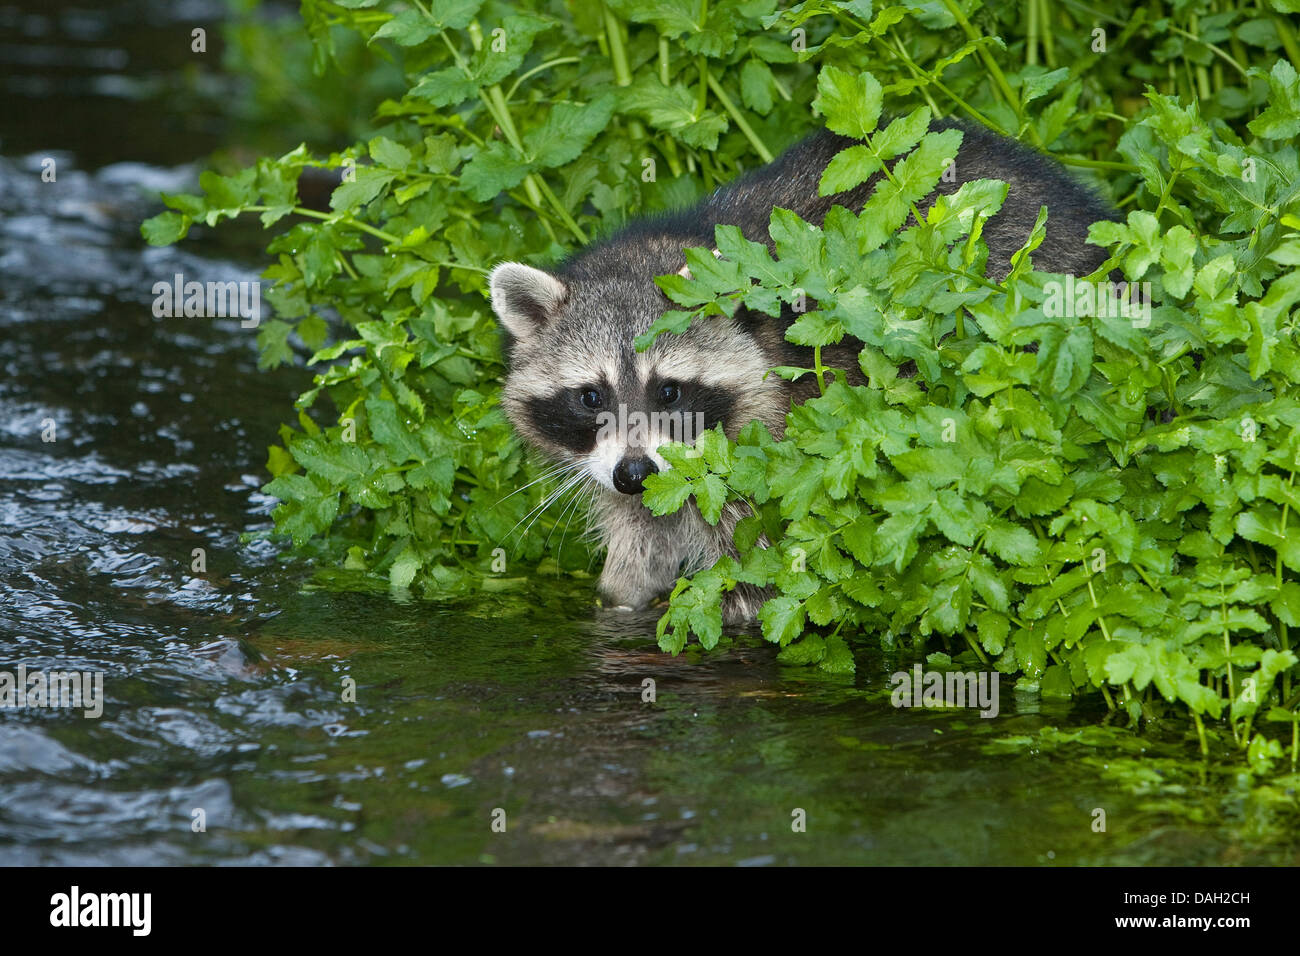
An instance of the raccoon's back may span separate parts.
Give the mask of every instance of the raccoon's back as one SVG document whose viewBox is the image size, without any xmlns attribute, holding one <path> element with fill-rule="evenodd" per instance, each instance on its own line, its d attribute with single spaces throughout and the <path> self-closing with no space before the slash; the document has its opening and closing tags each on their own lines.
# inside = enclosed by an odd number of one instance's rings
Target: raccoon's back
<svg viewBox="0 0 1300 956">
<path fill-rule="evenodd" d="M 787 208 L 808 221 L 820 225 L 833 204 L 859 212 L 882 176 L 880 172 L 851 191 L 828 196 L 818 196 L 819 181 L 828 163 L 840 151 L 858 141 L 822 129 L 786 150 L 771 163 L 737 177 L 692 207 L 639 220 L 578 254 L 561 271 L 576 278 L 610 274 L 652 276 L 677 271 L 682 265 L 681 249 L 688 246 L 712 246 L 716 224 L 736 225 L 748 239 L 771 244 L 768 228 L 773 207 Z M 932 121 L 930 130 L 961 129 L 963 136 L 952 175 L 919 205 L 925 210 L 939 193 L 950 194 L 969 181 L 994 178 L 1009 183 L 1008 195 L 1001 210 L 985 226 L 983 237 L 989 249 L 988 274 L 999 280 L 1008 272 L 1010 256 L 1027 240 L 1042 205 L 1049 206 L 1046 238 L 1034 255 L 1035 264 L 1043 270 L 1089 274 L 1107 258 L 1104 250 L 1084 243 L 1090 223 L 1118 217 L 1113 209 L 1051 159 L 976 125 L 952 120 Z"/>
<path fill-rule="evenodd" d="M 995 278 L 1005 277 L 1011 257 L 1030 235 L 1041 206 L 1048 206 L 1047 237 L 1034 254 L 1035 264 L 1042 270 L 1087 274 L 1106 260 L 1105 250 L 1085 244 L 1089 224 L 1117 216 L 1113 209 L 1054 160 L 980 126 L 951 120 L 932 121 L 930 130 L 958 129 L 964 134 L 951 174 L 919 206 L 924 212 L 938 195 L 955 193 L 965 182 L 994 178 L 1008 183 L 1008 195 L 1000 211 L 986 223 L 982 236 L 990 251 L 988 272 Z M 772 163 L 743 176 L 709 196 L 697 209 L 704 220 L 738 225 L 750 240 L 770 242 L 768 228 L 772 207 L 788 208 L 809 222 L 821 224 L 833 204 L 859 212 L 883 176 L 882 172 L 850 191 L 823 197 L 818 195 L 819 181 L 828 163 L 840 151 L 858 142 L 823 129 L 787 150 Z"/>
</svg>

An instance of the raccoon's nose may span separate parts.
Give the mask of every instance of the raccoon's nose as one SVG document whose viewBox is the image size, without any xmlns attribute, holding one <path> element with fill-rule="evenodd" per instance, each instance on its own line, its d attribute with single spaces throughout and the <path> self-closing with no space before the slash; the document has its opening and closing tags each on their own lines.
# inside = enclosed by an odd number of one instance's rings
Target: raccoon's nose
<svg viewBox="0 0 1300 956">
<path fill-rule="evenodd" d="M 644 479 L 648 476 L 657 472 L 658 468 L 650 457 L 629 457 L 621 460 L 615 467 L 613 471 L 613 482 L 618 491 L 627 494 L 638 494 L 642 492 Z"/>
</svg>

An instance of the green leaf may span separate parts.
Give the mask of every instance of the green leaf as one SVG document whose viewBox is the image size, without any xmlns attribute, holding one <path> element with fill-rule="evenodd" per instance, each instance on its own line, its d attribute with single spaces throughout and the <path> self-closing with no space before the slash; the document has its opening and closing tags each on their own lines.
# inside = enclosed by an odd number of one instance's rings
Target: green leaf
<svg viewBox="0 0 1300 956">
<path fill-rule="evenodd" d="M 385 137 L 377 137 L 369 143 L 369 151 L 372 158 L 379 164 L 397 169 L 404 169 L 410 165 L 412 157 L 409 149 Z"/>
<path fill-rule="evenodd" d="M 552 107 L 545 124 L 524 135 L 525 153 L 537 164 L 545 168 L 563 165 L 578 157 L 594 138 L 608 124 L 614 108 L 613 94 L 606 94 L 587 104 L 559 103 Z"/>
<path fill-rule="evenodd" d="M 411 89 L 410 96 L 428 101 L 433 107 L 446 107 L 459 105 L 477 94 L 479 85 L 475 78 L 469 76 L 459 67 L 448 67 L 424 75 L 416 86 Z"/>
<path fill-rule="evenodd" d="M 1268 76 L 1269 95 L 1267 108 L 1257 117 L 1247 124 L 1250 131 L 1256 135 L 1273 139 L 1291 139 L 1300 134 L 1300 75 L 1287 59 L 1278 59 Z"/>
<path fill-rule="evenodd" d="M 383 445 L 391 461 L 398 465 L 411 461 L 423 461 L 427 454 L 408 424 L 404 422 L 394 401 L 371 397 L 365 403 L 371 434 Z"/>
<path fill-rule="evenodd" d="M 826 66 L 818 75 L 818 94 L 812 106 L 826 118 L 826 126 L 838 134 L 864 140 L 876 129 L 883 103 L 883 95 L 880 83 L 869 73 L 864 72 L 856 75 L 833 66 Z"/>
<path fill-rule="evenodd" d="M 141 234 L 148 244 L 155 246 L 169 245 L 178 241 L 187 235 L 191 222 L 190 217 L 174 212 L 164 212 L 145 221 L 141 227 Z"/>
<path fill-rule="evenodd" d="M 661 472 L 648 476 L 644 483 L 643 501 L 654 515 L 663 515 L 678 511 L 690 497 L 693 489 L 690 481 L 676 469 Z"/>
<path fill-rule="evenodd" d="M 763 635 L 769 641 L 784 646 L 788 644 L 802 632 L 805 616 L 803 603 L 793 598 L 781 596 L 770 600 L 765 603 L 759 613 Z"/>
<path fill-rule="evenodd" d="M 706 108 L 697 114 L 697 100 L 691 91 L 680 84 L 664 86 L 655 75 L 644 74 L 618 93 L 624 111 L 640 115 L 654 128 L 678 134 L 687 145 L 697 148 L 711 150 L 717 149 L 719 135 L 729 127 L 726 117 Z"/>
<path fill-rule="evenodd" d="M 336 211 L 343 212 L 354 210 L 374 200 L 394 179 L 394 173 L 378 168 L 357 167 L 355 171 L 355 179 L 344 182 L 333 191 L 330 200 L 330 207 Z"/>
<path fill-rule="evenodd" d="M 417 552 L 408 545 L 396 558 L 389 570 L 389 581 L 391 586 L 395 588 L 406 588 L 411 584 L 423 562 Z"/>
<path fill-rule="evenodd" d="M 819 664 L 819 669 L 829 673 L 842 674 L 847 674 L 855 672 L 855 663 L 851 650 L 843 638 L 838 635 L 832 635 L 826 639 L 826 652 Z"/>
<path fill-rule="evenodd" d="M 478 201 L 485 201 L 493 198 L 501 192 L 520 184 L 530 171 L 530 166 L 509 145 L 495 140 L 478 151 L 463 168 L 461 180 L 462 186 L 470 197 Z"/>
<path fill-rule="evenodd" d="M 1084 386 L 1091 369 L 1093 353 L 1093 342 L 1091 332 L 1086 325 L 1077 325 L 1067 330 L 1059 326 L 1042 326 L 1043 331 L 1038 354 L 1038 365 L 1046 374 L 1040 380 L 1047 394 L 1059 399 L 1068 398 Z"/>
<path fill-rule="evenodd" d="M 823 172 L 819 184 L 819 194 L 825 196 L 847 191 L 866 181 L 882 168 L 882 162 L 865 146 L 858 145 L 847 148 L 836 154 Z"/>
<path fill-rule="evenodd" d="M 1004 520 L 998 520 L 985 528 L 983 545 L 985 549 L 1007 563 L 1017 565 L 1031 565 L 1038 562 L 1040 553 L 1038 543 L 1033 534 L 1026 529 Z"/>
<path fill-rule="evenodd" d="M 408 10 L 400 13 L 380 26 L 372 36 L 372 39 L 390 38 L 402 46 L 417 46 L 438 33 L 438 26 L 418 10 Z M 441 3 L 431 5 L 434 10 Z"/>
</svg>

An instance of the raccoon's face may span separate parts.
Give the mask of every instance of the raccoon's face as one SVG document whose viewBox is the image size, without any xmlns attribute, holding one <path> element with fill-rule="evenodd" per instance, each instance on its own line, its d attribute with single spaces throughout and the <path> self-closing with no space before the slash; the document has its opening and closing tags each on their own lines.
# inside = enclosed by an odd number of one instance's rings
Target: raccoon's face
<svg viewBox="0 0 1300 956">
<path fill-rule="evenodd" d="M 503 396 L 504 409 L 520 435 L 551 458 L 585 472 L 604 488 L 627 495 L 640 495 L 645 477 L 669 466 L 657 450 L 668 441 L 691 441 L 720 422 L 730 438 L 751 419 L 784 415 L 779 382 L 763 378 L 770 364 L 755 339 L 730 319 L 710 318 L 679 335 L 661 334 L 647 351 L 638 353 L 632 341 L 673 305 L 651 280 L 633 276 L 561 277 L 522 264 L 499 265 L 490 276 L 492 306 L 507 336 L 508 373 Z"/>
</svg>

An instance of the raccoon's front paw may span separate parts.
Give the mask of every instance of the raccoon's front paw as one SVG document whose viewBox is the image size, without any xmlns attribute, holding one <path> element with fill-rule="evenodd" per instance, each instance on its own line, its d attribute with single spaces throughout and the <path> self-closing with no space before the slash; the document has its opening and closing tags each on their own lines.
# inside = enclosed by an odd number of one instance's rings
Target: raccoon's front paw
<svg viewBox="0 0 1300 956">
<path fill-rule="evenodd" d="M 657 595 L 644 588 L 637 587 L 631 582 L 620 580 L 618 576 L 610 573 L 608 566 L 597 585 L 598 600 L 603 608 L 627 611 L 641 611 L 648 607 Z"/>
<path fill-rule="evenodd" d="M 598 599 L 598 605 L 605 610 L 630 613 L 634 612 L 638 609 L 625 604 L 612 604 Z"/>
<path fill-rule="evenodd" d="M 623 612 L 634 612 L 642 610 L 649 605 L 649 601 L 639 602 L 632 596 L 627 594 L 612 593 L 603 588 L 599 588 L 596 602 L 598 606 L 605 610 Z"/>
</svg>

